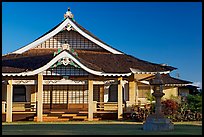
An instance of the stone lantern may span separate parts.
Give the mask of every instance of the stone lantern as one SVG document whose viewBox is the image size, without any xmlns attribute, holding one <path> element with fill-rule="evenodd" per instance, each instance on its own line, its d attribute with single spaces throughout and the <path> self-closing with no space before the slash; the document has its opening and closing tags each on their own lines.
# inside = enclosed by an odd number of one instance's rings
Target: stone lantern
<svg viewBox="0 0 204 137">
<path fill-rule="evenodd" d="M 161 99 L 164 94 L 163 91 L 163 82 L 159 73 L 157 73 L 154 79 L 150 80 L 150 84 L 153 88 L 154 92 L 151 94 L 155 97 L 156 101 L 155 108 L 155 112 L 154 114 L 150 114 L 147 118 L 144 124 L 143 125 L 143 130 L 150 131 L 162 131 L 173 130 L 174 128 L 174 126 L 170 119 L 164 117 L 164 113 L 163 115 L 162 110 Z"/>
</svg>

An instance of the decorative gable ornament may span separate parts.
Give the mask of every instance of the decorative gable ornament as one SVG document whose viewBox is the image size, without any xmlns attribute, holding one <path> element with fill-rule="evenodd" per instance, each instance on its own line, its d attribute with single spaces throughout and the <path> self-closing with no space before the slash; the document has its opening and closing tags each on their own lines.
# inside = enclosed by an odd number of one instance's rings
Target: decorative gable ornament
<svg viewBox="0 0 204 137">
<path fill-rule="evenodd" d="M 70 51 L 70 45 L 66 43 L 62 45 L 62 50 L 66 50 Z"/>
<path fill-rule="evenodd" d="M 71 12 L 69 7 L 68 10 L 64 15 L 64 19 L 66 19 L 68 17 L 72 19 L 73 17 L 74 19 L 74 16 Z"/>
<path fill-rule="evenodd" d="M 69 22 L 62 30 L 62 31 L 65 30 L 69 31 L 72 30 L 76 31 Z"/>
<path fill-rule="evenodd" d="M 51 67 L 52 68 L 54 68 L 58 66 L 64 64 L 62 65 L 67 66 L 68 64 L 73 66 L 77 68 L 80 68 L 80 66 L 79 66 L 73 62 L 74 61 L 67 57 L 63 57 L 65 58 L 61 58 L 61 59 L 57 61 L 58 62 Z M 73 50 L 75 49 L 71 48 L 69 44 L 65 43 L 66 44 L 63 44 L 61 48 L 59 48 L 57 52 L 54 52 L 54 56 L 58 55 L 61 51 L 66 50 L 70 51 L 74 56 L 78 57 L 78 54 Z"/>
</svg>

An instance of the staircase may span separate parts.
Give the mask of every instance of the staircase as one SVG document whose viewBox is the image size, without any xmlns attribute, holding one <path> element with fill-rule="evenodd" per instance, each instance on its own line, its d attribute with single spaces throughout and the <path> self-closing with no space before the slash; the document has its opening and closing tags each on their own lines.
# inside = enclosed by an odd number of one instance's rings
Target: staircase
<svg viewBox="0 0 204 137">
<path fill-rule="evenodd" d="M 86 113 L 71 113 L 55 112 L 51 112 L 47 114 L 43 114 L 43 122 L 59 122 L 74 121 L 88 121 L 88 114 Z M 100 118 L 93 118 L 93 121 L 97 121 L 101 119 Z M 34 119 L 34 121 L 37 121 L 37 116 L 35 116 Z"/>
</svg>

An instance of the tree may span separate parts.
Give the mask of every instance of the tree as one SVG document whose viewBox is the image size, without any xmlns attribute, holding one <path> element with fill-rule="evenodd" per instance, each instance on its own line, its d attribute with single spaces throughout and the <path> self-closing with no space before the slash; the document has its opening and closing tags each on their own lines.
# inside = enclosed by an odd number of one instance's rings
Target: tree
<svg viewBox="0 0 204 137">
<path fill-rule="evenodd" d="M 198 112 L 202 113 L 202 95 L 197 94 L 195 95 L 190 95 L 190 93 L 187 97 L 187 99 L 188 109 L 192 111 L 193 112 Z"/>
</svg>

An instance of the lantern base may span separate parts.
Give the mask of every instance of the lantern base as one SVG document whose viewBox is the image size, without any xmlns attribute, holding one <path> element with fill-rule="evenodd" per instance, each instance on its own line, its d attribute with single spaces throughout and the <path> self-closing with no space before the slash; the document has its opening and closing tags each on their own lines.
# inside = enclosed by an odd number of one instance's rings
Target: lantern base
<svg viewBox="0 0 204 137">
<path fill-rule="evenodd" d="M 166 118 L 162 117 L 164 116 L 161 116 L 157 117 L 159 116 L 152 114 L 154 115 L 149 115 L 146 120 L 144 124 L 143 125 L 143 130 L 148 131 L 169 131 L 174 129 L 174 124 L 172 123 L 170 119 Z"/>
</svg>

